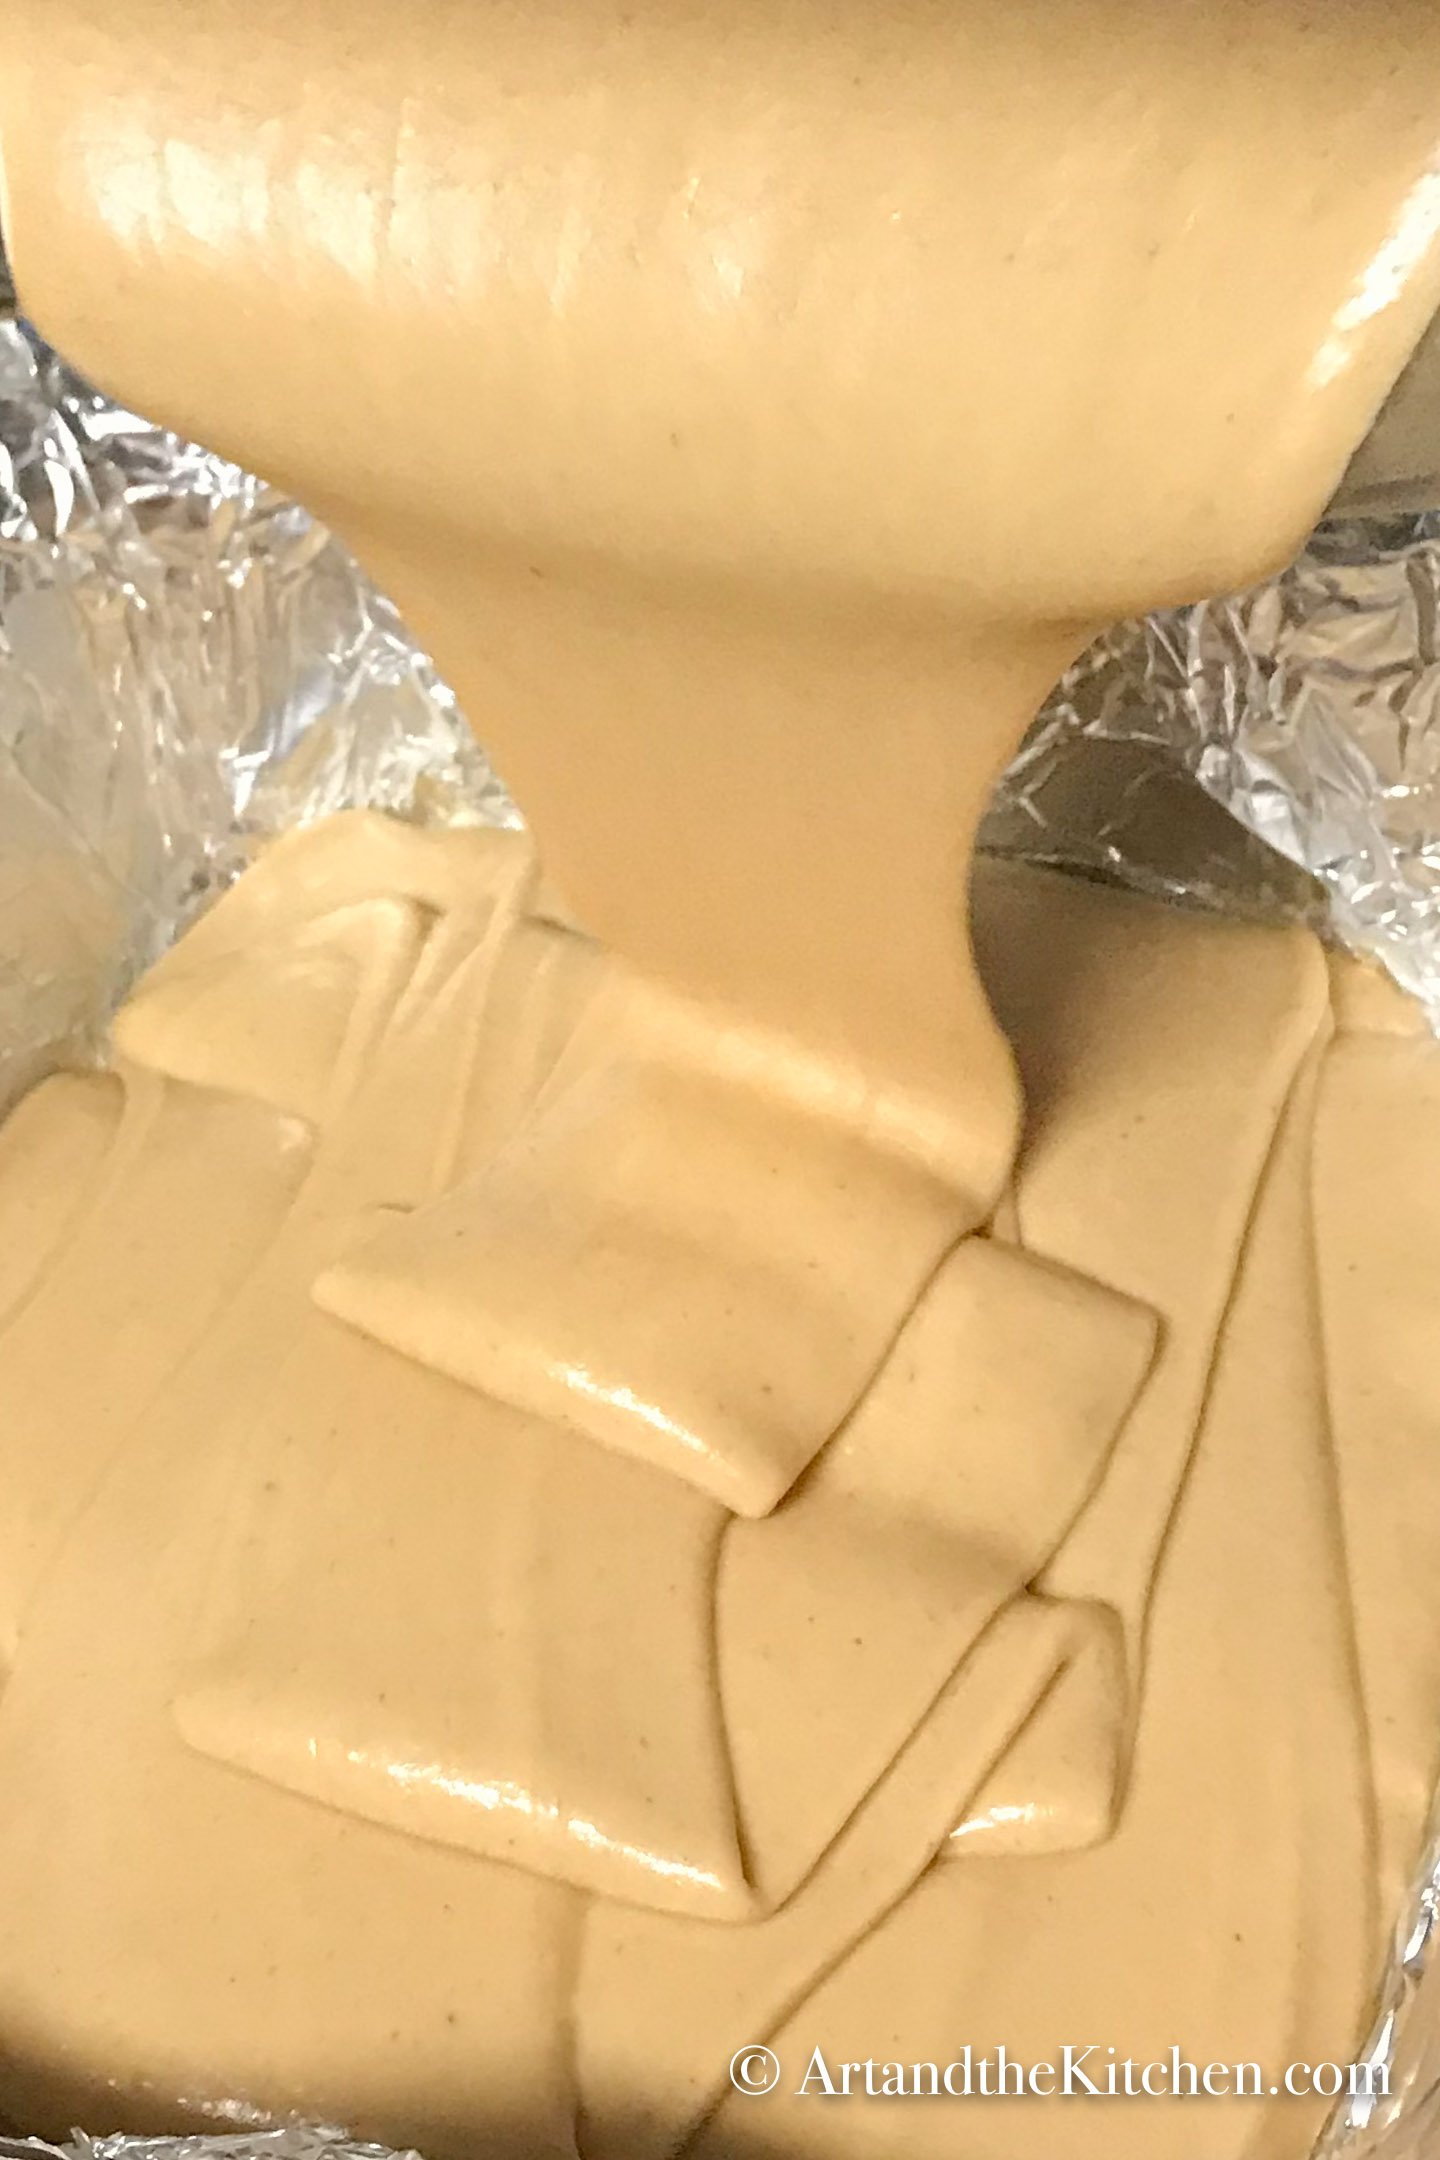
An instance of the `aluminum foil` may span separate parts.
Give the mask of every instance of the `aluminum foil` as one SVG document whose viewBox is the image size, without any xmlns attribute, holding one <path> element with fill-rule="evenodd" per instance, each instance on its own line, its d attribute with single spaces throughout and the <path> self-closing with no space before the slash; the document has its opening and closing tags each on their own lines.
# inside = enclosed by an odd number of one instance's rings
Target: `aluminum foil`
<svg viewBox="0 0 1440 2160">
<path fill-rule="evenodd" d="M 1374 2021 L 1359 2060 L 1379 2073 L 1337 2104 L 1313 2160 L 1433 2160 L 1440 2151 L 1440 1954 L 1440 1799 L 1437 1795 L 1422 1859 L 1411 1892 L 1397 1921 Z"/>
<path fill-rule="evenodd" d="M 95 2138 L 76 2130 L 69 2141 L 59 2145 L 36 2139 L 0 2137 L 0 2160 L 420 2160 L 415 2153 L 394 2154 L 387 2148 L 349 2141 L 336 2131 L 291 2124 L 277 2129 L 257 2129 L 234 2134 L 181 2136 L 147 2139 L 113 2136 Z"/>
<path fill-rule="evenodd" d="M 1421 1001 L 1440 1031 L 1440 512 L 1400 519 L 1322 524 L 1291 568 L 1246 593 L 1118 625 L 1086 653 L 1057 688 L 1004 782 L 985 834 L 989 845 L 1107 874 L 1173 897 L 1274 917 L 1299 917 L 1380 964 Z M 1252 836 L 1248 848 L 1225 821 L 1197 817 L 1182 778 L 1189 775 Z"/>
<path fill-rule="evenodd" d="M 270 833 L 348 805 L 371 804 L 424 820 L 513 821 L 515 813 L 431 664 L 323 527 L 259 480 L 105 401 L 15 321 L 0 321 L 0 1105 L 57 1054 L 92 1042 L 127 985 Z"/>
<path fill-rule="evenodd" d="M 376 805 L 423 821 L 519 822 L 437 671 L 340 545 L 302 509 L 251 476 L 106 401 L 16 322 L 0 320 L 0 1104 L 47 1064 L 96 1043 L 125 986 L 271 833 L 345 806 Z M 1440 1025 L 1440 514 L 1375 525 L 1328 524 L 1284 574 L 1247 594 L 1118 626 L 1080 659 L 1055 690 L 999 790 L 982 838 L 989 850 L 1124 882 L 1187 904 L 1311 924 L 1385 965 Z M 1341 2104 L 1322 2145 L 1323 2160 L 1423 2160 L 1440 2146 L 1440 1817 L 1413 1901 L 1402 1917 L 1369 2056 L 1390 2070 L 1389 2099 Z M 0 2142 L 1 2160 L 391 2160 L 322 2130 L 254 2128 L 219 2137 Z"/>
</svg>

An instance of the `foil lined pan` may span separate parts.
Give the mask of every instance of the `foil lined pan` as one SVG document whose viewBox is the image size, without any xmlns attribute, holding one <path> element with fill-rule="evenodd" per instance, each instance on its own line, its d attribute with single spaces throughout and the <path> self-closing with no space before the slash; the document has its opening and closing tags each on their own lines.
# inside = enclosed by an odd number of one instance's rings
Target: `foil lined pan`
<svg viewBox="0 0 1440 2160">
<path fill-rule="evenodd" d="M 1440 1027 L 1440 514 L 1322 524 L 1296 562 L 1275 579 L 1240 595 L 1121 624 L 1099 640 L 1065 675 L 1001 786 L 985 835 L 990 846 L 1114 876 L 1170 897 L 1270 917 L 1301 919 L 1386 968 Z M 1247 848 L 1223 822 L 1196 817 L 1181 777 L 1190 776 L 1252 836 Z"/>
<path fill-rule="evenodd" d="M 0 2160 L 421 2160 L 415 2152 L 393 2153 L 388 2148 L 349 2141 L 338 2132 L 301 2125 L 290 2125 L 275 2129 L 259 2129 L 228 2135 L 203 2135 L 142 2139 L 116 2135 L 97 2139 L 77 2130 L 66 2143 L 57 2145 L 42 2140 L 0 2137 Z"/>
<path fill-rule="evenodd" d="M 248 474 L 106 402 L 15 321 L 0 322 L 0 1105 L 58 1051 L 90 1044 L 128 984 L 270 833 L 349 805 L 370 804 L 423 820 L 511 822 L 516 815 L 432 666 L 324 527 Z"/>
<path fill-rule="evenodd" d="M 0 1107 L 48 1065 L 99 1046 L 107 1017 L 134 977 L 272 833 L 347 806 L 375 805 L 424 822 L 520 822 L 437 671 L 339 544 L 303 510 L 248 474 L 105 400 L 15 320 L 0 320 Z M 1384 965 L 1440 1025 L 1440 513 L 1322 527 L 1293 567 L 1250 593 L 1118 626 L 1075 663 L 1047 703 L 998 791 L 981 840 L 990 851 L 1119 881 L 1184 904 L 1310 925 Z M 1366 2059 L 1388 2071 L 1389 2096 L 1339 2103 L 1317 2160 L 1423 2160 L 1440 2146 L 1440 1815 L 1411 1903 L 1401 1918 Z M 144 2140 L 76 2135 L 66 2146 L 0 2137 L 1 2160 L 393 2160 L 324 2130 L 229 2126 L 225 2135 Z"/>
</svg>

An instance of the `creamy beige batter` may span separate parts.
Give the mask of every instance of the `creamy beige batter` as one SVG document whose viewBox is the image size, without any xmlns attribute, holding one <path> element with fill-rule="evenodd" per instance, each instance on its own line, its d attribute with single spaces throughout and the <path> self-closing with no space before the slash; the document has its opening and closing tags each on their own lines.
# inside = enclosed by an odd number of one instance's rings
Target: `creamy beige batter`
<svg viewBox="0 0 1440 2160">
<path fill-rule="evenodd" d="M 509 835 L 422 836 L 356 818 L 281 843 L 149 978 L 119 1018 L 112 1075 L 46 1083 L 0 1138 L 0 1330 L 0 2020 L 14 2105 L 41 2124 L 167 2121 L 240 2099 L 458 2153 L 886 2152 L 1226 2159 L 1304 2151 L 1315 2104 L 967 2109 L 727 2101 L 725 2063 L 743 2041 L 945 2059 L 964 2041 L 1249 2059 L 1345 2058 L 1440 1749 L 1426 1289 L 1440 1269 L 1436 1052 L 1298 934 L 1239 931 L 1035 873 L 965 878 L 984 795 L 1054 674 L 1108 615 L 1254 578 L 1304 534 L 1440 297 L 1440 57 L 1422 1 L 1212 0 L 1176 16 L 1129 0 L 796 0 L 784 6 L 426 0 L 422 8 L 19 0 L 0 27 L 0 154 L 19 289 L 46 333 L 122 396 L 268 472 L 332 518 L 425 634 L 530 815 L 540 859 Z"/>
</svg>

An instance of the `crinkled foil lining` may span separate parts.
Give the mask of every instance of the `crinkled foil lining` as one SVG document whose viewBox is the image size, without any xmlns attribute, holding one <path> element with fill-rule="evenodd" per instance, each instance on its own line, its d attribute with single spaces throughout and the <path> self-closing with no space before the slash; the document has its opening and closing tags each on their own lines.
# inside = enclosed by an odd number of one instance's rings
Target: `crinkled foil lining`
<svg viewBox="0 0 1440 2160">
<path fill-rule="evenodd" d="M 0 1104 L 60 1047 L 90 1043 L 129 982 L 271 833 L 348 805 L 371 804 L 424 820 L 510 822 L 515 814 L 428 659 L 322 526 L 260 481 L 103 400 L 15 322 L 0 322 Z"/>
<path fill-rule="evenodd" d="M 1322 524 L 1292 567 L 1249 592 L 1118 625 L 1084 654 L 1059 685 L 1003 783 L 984 836 L 990 846 L 1114 876 L 1153 891 L 1229 910 L 1302 919 L 1383 966 L 1422 1003 L 1440 1031 L 1440 513 L 1376 522 Z M 1251 842 L 1196 815 L 1182 794 L 1186 775 L 1241 823 Z"/>
<path fill-rule="evenodd" d="M 415 2153 L 396 2154 L 384 2147 L 348 2141 L 339 2132 L 292 2124 L 276 2129 L 259 2129 L 224 2135 L 199 2135 L 144 2139 L 118 2136 L 92 2137 L 77 2130 L 64 2145 L 35 2139 L 0 2137 L 0 2160 L 420 2160 Z"/>
<path fill-rule="evenodd" d="M 100 397 L 18 323 L 0 320 L 0 1104 L 56 1059 L 96 1045 L 124 987 L 271 833 L 346 806 L 374 805 L 423 821 L 519 822 L 434 667 L 339 545 L 306 512 L 259 481 Z M 1312 925 L 1382 963 L 1440 1025 L 1440 514 L 1377 525 L 1328 524 L 1291 569 L 1250 593 L 1118 626 L 1081 658 L 1055 690 L 1000 788 L 982 837 L 989 850 L 1124 882 L 1183 903 Z M 1425 2160 L 1440 2116 L 1440 1820 L 1412 1906 L 1402 1918 L 1368 2057 L 1390 2070 L 1389 2098 L 1341 2103 L 1320 2148 L 1325 2160 Z M 240 2129 L 225 2135 L 149 2141 L 79 2136 L 66 2147 L 0 2139 L 0 2154 L 75 2160 L 390 2160 L 324 2131 Z"/>
</svg>

